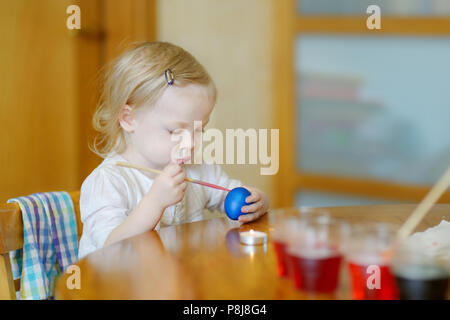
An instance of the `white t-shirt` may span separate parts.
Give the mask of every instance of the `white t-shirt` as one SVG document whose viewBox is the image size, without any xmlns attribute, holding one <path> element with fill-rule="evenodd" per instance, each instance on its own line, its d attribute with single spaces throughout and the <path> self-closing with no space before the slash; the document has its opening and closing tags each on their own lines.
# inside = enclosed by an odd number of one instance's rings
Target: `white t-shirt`
<svg viewBox="0 0 450 320">
<path fill-rule="evenodd" d="M 116 166 L 115 161 L 127 161 L 119 155 L 114 155 L 105 159 L 83 182 L 80 195 L 80 206 L 81 220 L 83 224 L 83 232 L 80 240 L 78 257 L 80 259 L 89 253 L 102 247 L 111 231 L 121 224 L 134 209 L 142 198 L 149 190 L 154 181 L 137 169 Z M 227 192 L 187 182 L 187 187 L 183 199 L 178 203 L 166 208 L 159 222 L 155 228 L 157 231 L 161 227 L 202 220 L 206 218 L 204 209 L 224 211 L 224 200 Z M 184 165 L 187 177 L 213 183 L 230 189 L 243 185 L 240 181 L 229 178 L 219 165 L 195 164 Z"/>
</svg>

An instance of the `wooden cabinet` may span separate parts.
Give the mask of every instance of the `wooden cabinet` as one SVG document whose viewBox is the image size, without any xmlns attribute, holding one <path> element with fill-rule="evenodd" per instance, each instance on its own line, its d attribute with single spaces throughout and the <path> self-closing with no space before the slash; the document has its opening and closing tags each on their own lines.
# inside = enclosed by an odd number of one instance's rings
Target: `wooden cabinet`
<svg viewBox="0 0 450 320">
<path fill-rule="evenodd" d="M 92 135 L 91 118 L 97 102 L 99 91 L 100 68 L 134 41 L 154 40 L 156 32 L 155 13 L 155 1 L 151 0 L 80 0 L 76 1 L 46 0 L 34 1 L 18 0 L 0 2 L 0 34 L 2 41 L 0 57 L 0 118 L 2 123 L 0 167 L 0 201 L 5 201 L 9 198 L 42 191 L 67 190 L 78 190 L 83 180 L 101 160 L 89 150 L 88 143 Z M 81 14 L 81 30 L 68 30 L 66 24 L 68 5 L 78 4 Z"/>
</svg>

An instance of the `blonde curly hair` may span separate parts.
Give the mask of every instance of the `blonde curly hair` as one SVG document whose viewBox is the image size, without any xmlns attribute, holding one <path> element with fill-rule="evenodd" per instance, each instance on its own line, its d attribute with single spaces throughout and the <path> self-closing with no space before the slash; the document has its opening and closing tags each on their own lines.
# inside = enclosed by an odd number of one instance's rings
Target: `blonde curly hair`
<svg viewBox="0 0 450 320">
<path fill-rule="evenodd" d="M 126 147 L 125 135 L 119 123 L 119 115 L 124 105 L 131 105 L 134 111 L 145 105 L 150 106 L 156 102 L 168 85 L 183 86 L 190 84 L 204 85 L 210 90 L 213 101 L 216 101 L 217 91 L 214 83 L 207 71 L 192 55 L 180 47 L 166 42 L 144 42 L 125 52 L 112 61 L 104 75 L 102 88 L 99 103 L 93 117 L 93 126 L 97 134 L 90 147 L 93 152 L 104 158 L 112 152 L 119 153 L 123 152 Z M 165 73 L 167 69 L 171 70 L 175 81 L 171 84 L 166 80 Z"/>
</svg>

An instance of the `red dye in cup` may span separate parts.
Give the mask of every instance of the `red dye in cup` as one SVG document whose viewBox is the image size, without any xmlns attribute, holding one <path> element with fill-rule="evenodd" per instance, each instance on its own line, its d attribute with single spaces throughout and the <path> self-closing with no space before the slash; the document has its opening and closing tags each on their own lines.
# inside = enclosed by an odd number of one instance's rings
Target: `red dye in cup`
<svg viewBox="0 0 450 320">
<path fill-rule="evenodd" d="M 286 251 L 287 245 L 285 242 L 279 241 L 273 241 L 274 248 L 276 256 L 277 268 L 277 275 L 280 277 L 285 277 L 289 276 L 289 259 L 288 255 Z"/>
<path fill-rule="evenodd" d="M 398 299 L 398 292 L 395 280 L 389 266 L 385 264 L 369 264 L 367 263 L 359 264 L 353 261 L 349 261 L 348 265 L 352 290 L 353 298 L 357 300 L 393 300 Z"/>
<path fill-rule="evenodd" d="M 336 250 L 332 248 L 324 247 L 326 248 L 319 248 L 310 252 L 289 252 L 289 257 L 292 268 L 292 272 L 294 284 L 297 289 L 309 292 L 325 293 L 329 293 L 333 292 L 337 289 L 339 276 L 340 267 L 342 259 L 342 255 Z"/>
</svg>

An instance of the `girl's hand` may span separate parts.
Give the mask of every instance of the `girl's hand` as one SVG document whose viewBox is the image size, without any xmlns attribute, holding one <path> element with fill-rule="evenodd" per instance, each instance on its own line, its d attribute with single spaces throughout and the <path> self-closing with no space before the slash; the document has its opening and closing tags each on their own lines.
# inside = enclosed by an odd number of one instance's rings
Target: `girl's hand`
<svg viewBox="0 0 450 320">
<path fill-rule="evenodd" d="M 242 207 L 241 211 L 246 214 L 239 216 L 239 221 L 244 223 L 248 222 L 253 221 L 264 215 L 268 211 L 269 207 L 269 199 L 267 195 L 263 192 L 255 188 L 244 186 L 247 189 L 252 193 L 246 199 L 246 203 L 253 203 Z"/>
<path fill-rule="evenodd" d="M 186 177 L 186 173 L 180 165 L 175 163 L 171 163 L 163 169 L 163 172 L 156 177 L 148 194 L 153 200 L 159 203 L 159 207 L 163 210 L 172 205 L 177 203 L 181 201 L 184 195 L 187 185 L 184 179 Z"/>
</svg>

